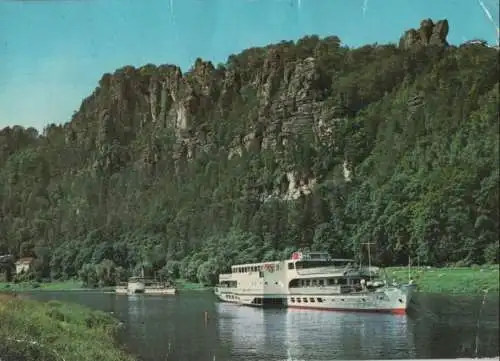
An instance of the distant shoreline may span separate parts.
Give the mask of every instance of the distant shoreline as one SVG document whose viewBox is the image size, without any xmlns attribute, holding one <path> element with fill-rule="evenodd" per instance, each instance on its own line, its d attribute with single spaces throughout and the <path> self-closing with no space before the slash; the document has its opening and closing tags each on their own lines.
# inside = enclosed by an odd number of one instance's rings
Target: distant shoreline
<svg viewBox="0 0 500 361">
<path fill-rule="evenodd" d="M 384 277 L 384 271 L 389 281 L 406 282 L 408 281 L 410 270 L 410 276 L 417 285 L 418 291 L 429 293 L 437 293 L 455 295 L 482 295 L 486 290 L 490 293 L 499 293 L 499 265 L 486 265 L 488 266 L 435 268 L 433 267 L 413 267 L 409 269 L 406 267 L 389 267 L 382 269 L 381 277 Z M 89 288 L 84 287 L 80 281 L 74 280 L 67 281 L 57 281 L 45 283 L 5 283 L 0 282 L 0 291 L 26 292 L 35 291 L 94 291 L 113 292 L 115 287 Z M 191 282 L 182 279 L 178 279 L 175 283 L 178 290 L 183 291 L 204 291 L 211 290 L 213 286 L 206 286 L 199 283 Z"/>
<path fill-rule="evenodd" d="M 49 292 L 47 291 L 60 292 L 92 291 L 109 292 L 114 292 L 115 288 L 114 286 L 110 286 L 94 288 L 84 287 L 81 281 L 75 280 L 69 280 L 67 281 L 56 281 L 40 283 L 36 282 L 9 283 L 5 282 L 0 282 L 0 292 L 15 292 L 19 293 L 36 291 L 40 291 Z M 205 291 L 214 288 L 210 286 L 205 286 L 199 283 L 186 281 L 182 279 L 178 279 L 175 286 L 178 290 L 185 291 Z"/>
</svg>

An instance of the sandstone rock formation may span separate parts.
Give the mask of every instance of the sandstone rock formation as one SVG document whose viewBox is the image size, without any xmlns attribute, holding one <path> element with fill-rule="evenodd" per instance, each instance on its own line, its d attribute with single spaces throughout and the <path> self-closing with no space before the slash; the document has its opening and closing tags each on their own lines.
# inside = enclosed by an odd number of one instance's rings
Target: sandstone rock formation
<svg viewBox="0 0 500 361">
<path fill-rule="evenodd" d="M 430 45 L 443 46 L 449 46 L 446 39 L 449 31 L 449 25 L 447 19 L 440 20 L 435 23 L 430 19 L 426 19 L 421 21 L 419 29 L 408 29 L 401 38 L 399 44 L 400 48 L 407 49 L 417 46 L 426 46 Z"/>
</svg>

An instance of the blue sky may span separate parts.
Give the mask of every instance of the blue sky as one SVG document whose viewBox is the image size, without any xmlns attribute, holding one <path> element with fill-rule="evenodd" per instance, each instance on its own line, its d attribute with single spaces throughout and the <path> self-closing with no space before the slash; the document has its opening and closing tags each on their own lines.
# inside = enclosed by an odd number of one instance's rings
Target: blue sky
<svg viewBox="0 0 500 361">
<path fill-rule="evenodd" d="M 14 125 L 33 126 L 41 130 L 50 123 L 62 123 L 68 121 L 73 111 L 79 108 L 81 101 L 93 91 L 102 74 L 128 64 L 138 66 L 148 63 L 160 64 L 173 63 L 187 70 L 197 57 L 223 63 L 230 54 L 238 52 L 245 48 L 285 40 L 296 39 L 306 34 L 337 35 L 348 46 L 357 46 L 367 43 L 396 42 L 404 30 L 417 26 L 423 18 L 439 19 L 447 18 L 450 23 L 449 42 L 456 43 L 479 37 L 492 43 L 496 42 L 494 27 L 487 19 L 477 0 L 220 0 L 104 0 L 28 1 L 0 0 L 0 128 Z M 483 0 L 498 24 L 498 7 L 495 0 Z M 363 16 L 363 3 L 368 6 Z"/>
</svg>

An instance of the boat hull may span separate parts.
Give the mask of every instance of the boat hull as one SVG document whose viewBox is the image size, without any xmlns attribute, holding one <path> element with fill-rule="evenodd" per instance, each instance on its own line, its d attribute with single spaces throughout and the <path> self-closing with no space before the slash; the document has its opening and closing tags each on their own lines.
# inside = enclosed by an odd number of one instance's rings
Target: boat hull
<svg viewBox="0 0 500 361">
<path fill-rule="evenodd" d="M 214 292 L 216 296 L 220 301 L 230 303 L 240 303 L 240 299 L 239 298 L 233 291 L 227 290 L 223 290 L 216 288 L 215 287 L 215 292 Z"/>
<path fill-rule="evenodd" d="M 372 292 L 362 292 L 350 294 L 302 294 L 298 292 L 292 292 L 287 297 L 287 307 L 294 309 L 326 310 L 331 311 L 370 312 L 375 312 L 399 314 L 405 314 L 410 304 L 415 287 L 411 285 L 403 285 L 405 286 L 383 288 Z"/>
<path fill-rule="evenodd" d="M 242 295 L 237 293 L 237 290 L 227 290 L 223 291 L 216 289 L 215 293 L 219 300 L 223 302 L 227 302 L 256 307 L 278 307 L 302 310 L 315 310 L 349 312 L 366 312 L 400 314 L 406 314 L 408 308 L 411 301 L 415 286 L 413 285 L 404 285 L 396 287 L 385 287 L 376 291 L 370 292 L 363 292 L 348 294 L 335 294 L 292 291 L 288 295 L 267 297 L 263 295 Z"/>
<path fill-rule="evenodd" d="M 144 294 L 164 295 L 176 295 L 177 293 L 177 289 L 173 288 L 152 288 L 146 287 L 144 290 Z"/>
<path fill-rule="evenodd" d="M 263 308 L 279 308 L 286 307 L 286 298 L 281 295 L 266 295 L 258 293 L 254 294 L 240 293 L 226 289 L 216 288 L 214 293 L 220 301 L 229 303 L 233 303 L 247 306 Z"/>
<path fill-rule="evenodd" d="M 159 295 L 176 295 L 177 293 L 177 289 L 173 288 L 150 288 L 146 287 L 143 289 L 139 289 L 130 290 L 126 288 L 122 287 L 115 289 L 115 293 L 118 294 L 123 295 L 138 294 Z"/>
</svg>

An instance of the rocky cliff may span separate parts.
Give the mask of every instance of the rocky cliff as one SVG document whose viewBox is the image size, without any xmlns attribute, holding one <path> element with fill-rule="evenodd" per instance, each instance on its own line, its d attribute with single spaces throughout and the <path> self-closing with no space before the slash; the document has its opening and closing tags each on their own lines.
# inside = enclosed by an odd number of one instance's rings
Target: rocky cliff
<svg viewBox="0 0 500 361">
<path fill-rule="evenodd" d="M 153 133 L 155 128 L 174 128 L 177 139 L 174 152 L 175 159 L 179 161 L 191 159 L 199 154 L 217 148 L 213 123 L 224 120 L 236 113 L 238 130 L 227 146 L 228 158 L 245 151 L 267 149 L 282 153 L 291 139 L 306 128 L 327 147 L 334 147 L 333 138 L 334 125 L 354 116 L 370 103 L 378 100 L 393 89 L 407 74 L 403 63 L 384 76 L 394 79 L 378 82 L 378 78 L 364 80 L 378 90 L 373 94 L 360 94 L 357 83 L 364 74 L 356 74 L 356 66 L 349 66 L 355 57 L 363 57 L 363 48 L 348 54 L 347 48 L 341 48 L 339 39 L 335 37 L 323 39 L 314 36 L 301 39 L 296 43 L 286 42 L 261 49 L 250 49 L 237 56 L 232 56 L 226 65 L 216 68 L 209 62 L 198 59 L 190 70 L 184 74 L 179 67 L 171 65 L 159 66 L 147 65 L 138 69 L 126 66 L 112 74 L 105 74 L 93 94 L 84 100 L 79 111 L 66 127 L 67 142 L 105 152 L 110 144 L 119 144 L 126 147 L 145 129 Z M 422 21 L 420 29 L 407 31 L 400 41 L 400 48 L 411 49 L 420 46 L 447 46 L 448 23 L 445 19 L 434 23 L 429 19 Z M 154 167 L 162 155 L 159 148 L 151 145 L 140 154 L 123 154 L 101 158 L 95 165 L 105 171 L 118 168 L 129 161 L 141 162 L 148 167 Z M 288 170 L 282 174 L 289 197 L 297 197 L 301 189 L 308 193 L 319 175 L 310 170 L 298 171 L 288 163 Z M 396 57 L 400 52 L 391 45 L 374 49 L 365 48 L 368 57 L 379 56 Z M 343 163 L 347 173 L 351 167 L 351 161 L 346 158 Z M 337 59 L 335 63 L 326 57 L 335 51 Z"/>
<path fill-rule="evenodd" d="M 458 48 L 447 44 L 448 21 L 424 20 L 418 30 L 407 30 L 398 45 L 370 45 L 350 50 L 335 36 L 319 39 L 317 35 L 248 50 L 229 57 L 227 63 L 216 66 L 199 58 L 187 72 L 173 65 L 126 67 L 102 76 L 98 86 L 66 125 L 49 125 L 40 137 L 32 130 L 9 128 L 0 131 L 1 232 L 5 235 L 4 247 L 14 253 L 44 253 L 40 249 L 51 250 L 43 270 L 57 276 L 74 274 L 86 264 L 94 265 L 106 259 L 129 269 L 146 260 L 157 271 L 169 260 L 182 260 L 184 276 L 193 279 L 214 269 L 214 259 L 204 253 L 208 248 L 219 255 L 216 264 L 236 261 L 234 253 L 244 252 L 247 261 L 277 256 L 274 252 L 305 245 L 347 255 L 358 252 L 363 241 L 377 239 L 376 259 L 384 263 L 406 262 L 408 253 L 415 254 L 430 263 L 481 262 L 491 258 L 498 225 L 497 188 L 498 168 L 496 104 L 498 80 L 497 51 L 481 46 Z M 441 208 L 446 204 L 454 211 L 449 214 Z M 75 248 L 81 249 L 77 255 L 70 255 Z"/>
</svg>

